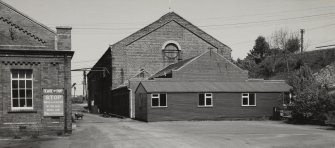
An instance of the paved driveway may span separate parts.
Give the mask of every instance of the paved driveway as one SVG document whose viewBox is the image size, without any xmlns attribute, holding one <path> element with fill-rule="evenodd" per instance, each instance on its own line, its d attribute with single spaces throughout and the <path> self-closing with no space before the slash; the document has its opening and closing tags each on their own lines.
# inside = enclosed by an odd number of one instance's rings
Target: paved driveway
<svg viewBox="0 0 335 148">
<path fill-rule="evenodd" d="M 71 136 L 65 137 L 42 137 L 37 139 L 15 140 L 0 140 L 0 147 L 33 147 L 62 148 L 70 147 L 77 148 L 105 148 L 117 147 L 160 148 L 180 147 L 185 148 L 192 147 L 203 147 L 207 148 L 212 147 L 255 147 L 259 148 L 266 147 L 296 147 L 300 148 L 313 147 L 318 147 L 335 148 L 335 130 L 331 128 L 319 126 L 301 125 L 289 125 L 281 122 L 265 121 L 190 121 L 160 122 L 148 123 L 136 121 L 128 119 L 106 118 L 91 114 L 85 114 L 84 119 L 77 122 L 77 127 Z"/>
</svg>

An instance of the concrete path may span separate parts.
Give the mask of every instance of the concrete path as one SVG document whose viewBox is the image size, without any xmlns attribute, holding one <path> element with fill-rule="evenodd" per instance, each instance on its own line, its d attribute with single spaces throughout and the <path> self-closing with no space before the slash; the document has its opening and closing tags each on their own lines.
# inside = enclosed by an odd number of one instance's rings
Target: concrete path
<svg viewBox="0 0 335 148">
<path fill-rule="evenodd" d="M 335 130 L 331 128 L 323 126 L 297 125 L 291 125 L 280 122 L 266 121 L 190 121 L 160 122 L 148 123 L 136 121 L 129 119 L 105 118 L 98 115 L 90 114 L 85 114 L 84 119 L 77 122 L 77 127 L 71 136 L 59 137 L 42 137 L 35 139 L 16 140 L 6 139 L 0 140 L 0 147 L 18 147 L 22 148 L 26 147 L 66 148 L 129 148 L 169 148 L 173 147 L 190 148 L 202 147 L 206 148 L 225 147 L 255 147 L 259 148 L 266 147 L 274 147 L 278 148 L 282 147 L 299 148 L 318 147 L 331 148 L 335 148 Z"/>
</svg>

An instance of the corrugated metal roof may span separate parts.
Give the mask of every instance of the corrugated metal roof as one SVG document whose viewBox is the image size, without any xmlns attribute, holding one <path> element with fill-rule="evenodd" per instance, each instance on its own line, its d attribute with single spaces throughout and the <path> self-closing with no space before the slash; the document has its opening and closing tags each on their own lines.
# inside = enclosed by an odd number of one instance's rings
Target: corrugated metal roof
<svg viewBox="0 0 335 148">
<path fill-rule="evenodd" d="M 189 62 L 193 59 L 199 56 L 196 56 L 194 57 L 180 61 L 176 63 L 172 64 L 161 70 L 149 78 L 149 79 L 159 77 L 167 74 L 172 72 L 172 70 L 174 70 L 178 69 L 183 66 Z"/>
<path fill-rule="evenodd" d="M 291 86 L 283 82 L 176 82 L 156 81 L 143 81 L 141 82 L 146 91 L 150 93 L 155 92 L 286 92 L 290 90 Z"/>
</svg>

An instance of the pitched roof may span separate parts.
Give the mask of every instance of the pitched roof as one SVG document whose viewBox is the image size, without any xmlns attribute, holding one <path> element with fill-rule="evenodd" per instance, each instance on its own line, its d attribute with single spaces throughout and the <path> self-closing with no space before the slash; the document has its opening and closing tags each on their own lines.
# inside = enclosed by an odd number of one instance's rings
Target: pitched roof
<svg viewBox="0 0 335 148">
<path fill-rule="evenodd" d="M 201 54 L 197 56 L 187 59 L 180 61 L 176 63 L 172 64 L 161 70 L 155 74 L 150 77 L 149 79 L 160 77 L 168 74 L 172 73 L 172 70 L 177 70 L 181 69 L 187 65 L 187 64 L 191 63 L 200 57 L 204 55 L 209 52 L 211 52 L 215 54 L 219 55 L 219 58 L 220 57 L 233 65 L 237 68 L 241 70 L 242 71 L 246 71 L 244 70 L 243 70 L 227 59 L 223 56 L 214 51 L 212 51 L 208 50 L 208 51 Z"/>
<path fill-rule="evenodd" d="M 13 7 L 6 3 L 1 0 L 0 0 L 0 4 L 1 4 L 12 10 L 20 15 L 33 22 L 37 24 L 43 28 L 44 28 L 52 33 L 56 34 L 56 32 L 48 27 L 39 22 L 25 14 L 21 12 Z"/>
<path fill-rule="evenodd" d="M 150 79 L 159 77 L 165 75 L 172 73 L 172 70 L 176 70 L 182 67 L 188 63 L 189 63 L 194 59 L 198 57 L 199 56 L 196 56 L 194 57 L 180 61 L 176 63 L 172 64 L 161 70 L 149 78 Z"/>
<path fill-rule="evenodd" d="M 117 49 L 114 47 L 125 46 L 126 46 L 140 39 L 150 33 L 154 31 L 168 23 L 172 21 L 174 21 L 197 36 L 202 39 L 206 42 L 217 48 L 225 48 L 230 50 L 231 51 L 230 47 L 222 43 L 210 35 L 206 33 L 202 30 L 189 22 L 174 12 L 169 12 L 161 17 L 161 18 L 145 27 L 114 44 L 109 46 L 113 48 L 111 49 Z"/>
<path fill-rule="evenodd" d="M 160 81 L 142 81 L 140 85 L 142 85 L 148 93 L 171 92 L 288 92 L 291 88 L 291 86 L 290 86 L 284 82 L 269 82 L 265 81 L 261 82 L 180 82 Z"/>
</svg>

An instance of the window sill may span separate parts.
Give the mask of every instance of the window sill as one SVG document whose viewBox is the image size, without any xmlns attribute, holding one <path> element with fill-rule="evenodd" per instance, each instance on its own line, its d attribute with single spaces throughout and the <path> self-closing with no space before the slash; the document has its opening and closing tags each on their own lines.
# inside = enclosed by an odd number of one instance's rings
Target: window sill
<svg viewBox="0 0 335 148">
<path fill-rule="evenodd" d="M 155 107 L 152 106 L 151 108 L 167 108 L 167 106 L 153 106 Z"/>
<path fill-rule="evenodd" d="M 256 107 L 256 105 L 242 105 L 242 107 Z"/>
<path fill-rule="evenodd" d="M 9 111 L 6 113 L 37 113 L 37 110 L 11 110 L 13 111 Z"/>
<path fill-rule="evenodd" d="M 213 108 L 213 106 L 198 106 L 198 108 Z"/>
</svg>

